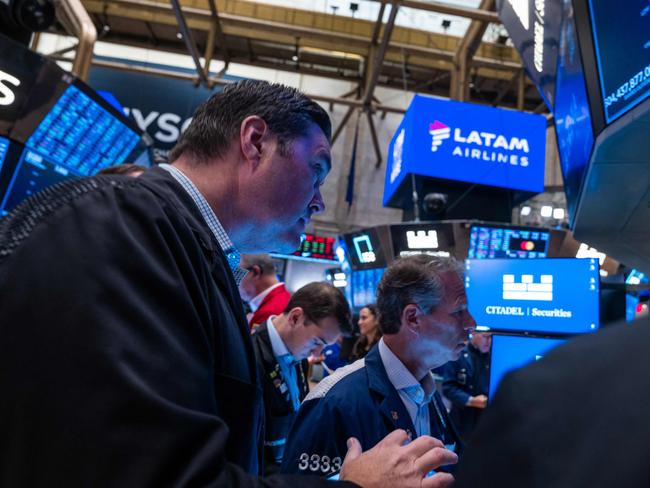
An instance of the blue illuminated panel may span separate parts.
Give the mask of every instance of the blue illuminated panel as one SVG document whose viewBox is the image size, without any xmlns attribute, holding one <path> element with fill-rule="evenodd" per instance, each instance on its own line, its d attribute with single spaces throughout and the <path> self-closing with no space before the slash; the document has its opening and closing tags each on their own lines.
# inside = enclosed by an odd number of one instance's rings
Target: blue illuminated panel
<svg viewBox="0 0 650 488">
<path fill-rule="evenodd" d="M 468 258 L 477 259 L 512 258 L 546 258 L 550 235 L 549 231 L 498 227 L 472 226 L 469 245 Z"/>
<path fill-rule="evenodd" d="M 565 10 L 565 19 L 562 30 L 557 72 L 555 106 L 554 117 L 561 167 L 562 171 L 570 221 L 574 220 L 585 172 L 589 162 L 594 140 L 582 62 L 577 40 L 571 0 L 564 0 Z"/>
<path fill-rule="evenodd" d="M 5 138 L 1 137 L 0 138 L 0 170 L 1 170 L 8 150 L 9 148 L 9 140 Z"/>
<path fill-rule="evenodd" d="M 590 0 L 589 5 L 596 56 L 603 99 L 606 122 L 610 123 L 650 96 L 650 3 L 646 0 L 629 0 L 625 2 L 617 2 L 610 0 Z"/>
<path fill-rule="evenodd" d="M 564 343 L 565 340 L 528 337 L 492 335 L 492 341 L 490 375 L 489 398 L 491 401 L 501 380 L 506 373 L 524 366 L 532 362 L 541 360 L 550 350 Z"/>
<path fill-rule="evenodd" d="M 42 156 L 35 152 L 26 148 L 22 154 L 7 190 L 0 206 L 3 215 L 7 213 L 26 198 L 49 186 L 62 181 L 74 175 L 65 167 L 47 161 Z"/>
<path fill-rule="evenodd" d="M 597 259 L 584 259 L 470 259 L 466 261 L 465 283 L 470 311 L 479 326 L 506 331 L 570 334 L 592 332 L 599 327 L 599 264 Z"/>
<path fill-rule="evenodd" d="M 85 176 L 93 175 L 99 170 L 107 166 L 122 163 L 139 141 L 139 135 L 117 119 L 75 86 L 70 85 L 25 144 L 55 164 L 64 165 L 76 175 Z"/>
<path fill-rule="evenodd" d="M 375 269 L 370 269 L 357 271 L 353 271 L 350 278 L 350 282 L 352 293 L 352 306 L 355 308 L 361 308 L 368 304 L 376 302 L 376 297 L 377 287 L 386 268 L 377 268 Z"/>
</svg>

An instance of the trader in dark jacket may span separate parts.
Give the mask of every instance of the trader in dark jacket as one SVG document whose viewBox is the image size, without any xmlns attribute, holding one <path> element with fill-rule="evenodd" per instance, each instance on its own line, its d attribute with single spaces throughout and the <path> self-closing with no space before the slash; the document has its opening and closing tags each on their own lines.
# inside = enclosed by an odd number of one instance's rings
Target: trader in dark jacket
<svg viewBox="0 0 650 488">
<path fill-rule="evenodd" d="M 377 300 L 382 339 L 365 357 L 325 378 L 307 397 L 301 406 L 289 435 L 282 470 L 286 472 L 326 476 L 337 469 L 345 455 L 347 437 L 357 437 L 364 448 L 371 448 L 388 433 L 396 429 L 404 429 L 413 438 L 428 434 L 442 440 L 448 449 L 461 452 L 462 443 L 436 389 L 431 369 L 459 357 L 475 324 L 467 308 L 462 266 L 453 259 L 420 255 L 398 259 L 387 268 L 378 287 Z"/>
<path fill-rule="evenodd" d="M 573 339 L 566 344 L 551 351 L 538 361 L 505 376 L 474 434 L 458 471 L 458 481 L 454 488 L 548 488 L 572 488 L 579 487 L 602 488 L 634 488 L 650 486 L 648 407 L 650 403 L 650 388 L 639 386 L 639 378 L 650 370 L 648 347 L 650 340 L 650 319 L 644 317 L 631 324 L 620 322 L 596 333 Z"/>
<path fill-rule="evenodd" d="M 467 347 L 458 360 L 447 363 L 444 367 L 443 395 L 452 403 L 450 415 L 454 423 L 457 427 L 463 440 L 467 442 L 487 404 L 488 399 L 491 338 L 491 334 L 484 332 L 474 332 Z"/>
<path fill-rule="evenodd" d="M 319 356 L 325 345 L 335 343 L 341 333 L 349 334 L 351 330 L 351 313 L 345 297 L 340 290 L 325 282 L 315 282 L 304 286 L 294 293 L 283 313 L 277 316 L 272 316 L 254 331 L 252 338 L 260 371 L 264 397 L 265 417 L 265 471 L 266 475 L 278 472 L 283 457 L 287 434 L 301 402 L 309 391 L 307 358 L 311 355 Z"/>
<path fill-rule="evenodd" d="M 262 448 L 262 402 L 253 350 L 236 284 L 244 272 L 238 267 L 239 251 L 294 250 L 311 215 L 325 208 L 319 189 L 330 167 L 330 122 L 325 111 L 296 90 L 263 82 L 247 81 L 229 86 L 202 105 L 170 156 L 174 164 L 152 169 L 139 177 L 102 176 L 65 182 L 38 194 L 17 206 L 0 224 L 0 486 L 298 486 L 292 479 L 260 480 L 258 448 Z M 381 448 L 364 454 L 354 439 L 340 477 L 369 486 L 379 486 L 389 458 L 396 460 L 405 485 L 419 486 L 423 472 L 410 469 L 415 457 L 433 465 L 448 457 L 432 438 L 415 447 L 401 446 L 399 437 L 384 440 Z M 319 479 L 304 480 L 301 486 L 319 486 Z"/>
</svg>

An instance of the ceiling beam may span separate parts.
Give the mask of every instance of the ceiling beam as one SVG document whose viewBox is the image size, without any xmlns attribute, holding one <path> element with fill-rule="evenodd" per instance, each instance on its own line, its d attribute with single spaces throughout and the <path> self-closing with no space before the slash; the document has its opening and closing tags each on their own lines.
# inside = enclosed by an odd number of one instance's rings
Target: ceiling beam
<svg viewBox="0 0 650 488">
<path fill-rule="evenodd" d="M 207 77 L 203 70 L 200 61 L 197 48 L 190 30 L 189 29 L 180 5 L 179 0 L 170 0 L 175 15 L 177 20 L 181 35 L 188 51 L 194 62 L 199 79 L 205 84 L 208 82 Z"/>
</svg>

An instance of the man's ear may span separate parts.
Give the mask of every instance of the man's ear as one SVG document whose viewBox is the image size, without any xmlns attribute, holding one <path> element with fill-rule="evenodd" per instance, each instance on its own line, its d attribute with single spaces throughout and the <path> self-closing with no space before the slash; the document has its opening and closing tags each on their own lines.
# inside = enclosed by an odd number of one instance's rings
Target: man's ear
<svg viewBox="0 0 650 488">
<path fill-rule="evenodd" d="M 290 328 L 294 329 L 298 327 L 303 324 L 304 320 L 304 310 L 300 307 L 293 307 L 288 313 L 288 321 Z"/>
<path fill-rule="evenodd" d="M 242 122 L 240 128 L 240 145 L 242 153 L 246 160 L 253 164 L 254 169 L 259 163 L 263 153 L 263 143 L 269 131 L 268 126 L 262 118 L 256 115 L 252 115 L 245 118 Z"/>
<path fill-rule="evenodd" d="M 420 333 L 419 332 L 420 324 L 419 322 L 420 310 L 418 306 L 414 304 L 409 304 L 404 307 L 401 316 L 401 327 L 404 328 L 405 327 L 409 330 L 416 334 Z"/>
</svg>

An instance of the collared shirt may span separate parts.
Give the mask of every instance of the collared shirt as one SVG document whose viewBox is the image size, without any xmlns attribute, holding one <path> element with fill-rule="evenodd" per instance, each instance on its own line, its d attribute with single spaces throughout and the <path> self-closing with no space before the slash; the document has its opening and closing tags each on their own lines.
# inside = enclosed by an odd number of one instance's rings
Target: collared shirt
<svg viewBox="0 0 650 488">
<path fill-rule="evenodd" d="M 240 261 L 240 254 L 227 234 L 214 212 L 205 198 L 191 180 L 179 169 L 169 164 L 160 164 L 159 167 L 169 172 L 174 178 L 183 188 L 195 203 L 204 220 L 219 244 L 221 248 L 226 255 L 229 266 L 233 274 L 236 283 L 239 286 L 247 271 L 239 267 Z"/>
<path fill-rule="evenodd" d="M 382 337 L 378 344 L 379 353 L 389 380 L 393 386 L 397 391 L 409 414 L 418 436 L 427 435 L 431 435 L 428 404 L 433 396 L 434 390 L 426 392 L 419 381 L 415 378 L 402 362 L 388 347 Z M 431 385 L 435 384 L 430 372 L 431 379 L 426 381 Z"/>
<path fill-rule="evenodd" d="M 294 357 L 290 352 L 283 341 L 273 323 L 274 316 L 267 318 L 267 327 L 273 352 L 278 362 L 281 373 L 289 391 L 290 397 L 295 411 L 297 411 L 300 405 L 300 397 L 296 367 L 296 362 Z"/>
<path fill-rule="evenodd" d="M 249 301 L 249 305 L 254 313 L 258 309 L 262 302 L 271 291 L 280 286 L 284 285 L 283 281 L 278 283 L 268 288 L 263 291 Z"/>
</svg>

